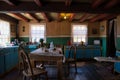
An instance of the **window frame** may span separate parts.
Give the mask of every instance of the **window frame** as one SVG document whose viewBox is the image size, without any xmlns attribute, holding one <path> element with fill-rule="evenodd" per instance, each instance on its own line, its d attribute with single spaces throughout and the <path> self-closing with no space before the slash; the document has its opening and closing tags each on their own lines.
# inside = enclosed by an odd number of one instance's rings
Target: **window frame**
<svg viewBox="0 0 120 80">
<path fill-rule="evenodd" d="M 88 24 L 87 23 L 81 24 L 83 23 L 78 24 L 80 23 L 72 23 L 71 26 L 71 33 L 72 43 L 75 44 L 80 44 L 80 42 L 74 42 L 73 37 L 73 29 L 74 25 L 85 25 L 87 27 L 87 31 L 86 40 L 85 44 L 88 44 Z"/>
<path fill-rule="evenodd" d="M 30 23 L 29 26 L 30 27 L 29 30 L 29 41 L 32 42 L 31 33 L 31 25 L 44 25 L 45 30 L 44 33 L 44 42 L 46 42 L 46 24 L 44 23 Z"/>
<path fill-rule="evenodd" d="M 2 44 L 0 43 L 1 45 L 6 46 L 7 44 L 10 44 L 10 41 L 11 41 L 11 26 L 10 26 L 10 22 L 9 21 L 2 20 L 1 18 L 0 21 L 8 23 L 9 26 L 8 26 L 9 27 L 9 34 L 7 35 L 6 36 L 9 36 L 7 38 L 4 38 L 4 39 L 8 39 L 8 42 L 5 43 L 5 42 L 4 43 L 2 42 Z M 1 35 L 1 32 L 0 32 L 0 35 Z M 5 37 L 5 34 L 4 37 Z M 5 32 L 5 31 L 4 31 Z M 3 35 L 2 35 L 3 36 Z M 2 38 L 3 39 L 3 38 Z"/>
</svg>

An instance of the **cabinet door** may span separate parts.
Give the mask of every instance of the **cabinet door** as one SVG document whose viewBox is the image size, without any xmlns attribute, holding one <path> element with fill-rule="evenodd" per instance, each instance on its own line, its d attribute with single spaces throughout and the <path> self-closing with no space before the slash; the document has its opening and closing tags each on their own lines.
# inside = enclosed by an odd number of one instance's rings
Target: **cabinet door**
<svg viewBox="0 0 120 80">
<path fill-rule="evenodd" d="M 4 55 L 0 55 L 0 75 L 4 73 L 5 69 L 4 59 Z"/>
<path fill-rule="evenodd" d="M 94 49 L 93 56 L 93 57 L 97 57 L 101 56 L 101 50 L 99 49 Z"/>
<path fill-rule="evenodd" d="M 120 62 L 116 62 L 115 64 L 114 62 L 114 70 L 119 73 L 120 73 Z"/>
<path fill-rule="evenodd" d="M 85 50 L 85 58 L 92 58 L 93 54 L 93 49 L 89 49 L 89 48 Z"/>
<path fill-rule="evenodd" d="M 5 55 L 5 70 L 6 72 L 10 70 L 16 66 L 18 62 L 18 50 L 16 50 L 13 48 L 9 48 L 8 47 L 7 52 Z"/>
<path fill-rule="evenodd" d="M 82 49 L 77 49 L 76 56 L 77 59 L 85 58 L 85 52 L 84 51 L 86 50 Z"/>
<path fill-rule="evenodd" d="M 13 61 L 13 66 L 16 66 L 18 63 L 18 58 L 19 60 L 18 55 L 18 48 L 15 48 L 13 58 L 14 63 Z"/>
<path fill-rule="evenodd" d="M 114 70 L 119 73 L 120 73 L 120 62 L 115 62 L 114 65 Z M 120 51 L 116 51 L 116 56 L 119 57 L 120 57 Z"/>
<path fill-rule="evenodd" d="M 12 54 L 10 53 L 6 54 L 5 55 L 5 70 L 6 72 L 11 69 L 12 63 Z"/>
</svg>

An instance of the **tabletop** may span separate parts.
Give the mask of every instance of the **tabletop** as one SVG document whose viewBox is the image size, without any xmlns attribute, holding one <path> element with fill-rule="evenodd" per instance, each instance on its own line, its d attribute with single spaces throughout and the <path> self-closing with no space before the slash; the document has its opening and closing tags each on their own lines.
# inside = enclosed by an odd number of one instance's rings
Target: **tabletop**
<svg viewBox="0 0 120 80">
<path fill-rule="evenodd" d="M 63 60 L 63 62 L 65 62 L 65 58 L 63 54 L 62 53 L 61 54 L 62 50 L 61 48 L 57 48 L 54 50 L 49 49 L 45 48 L 40 48 L 38 49 L 37 49 L 31 52 L 30 55 L 31 56 L 34 58 L 34 56 L 37 58 L 41 56 L 43 58 L 44 57 L 48 59 L 49 58 L 53 59 L 54 57 L 54 59 L 57 58 L 59 59 L 60 58 L 64 59 Z"/>
<path fill-rule="evenodd" d="M 94 57 L 94 59 L 98 61 L 111 62 L 120 62 L 120 59 L 119 58 L 107 57 Z"/>
</svg>

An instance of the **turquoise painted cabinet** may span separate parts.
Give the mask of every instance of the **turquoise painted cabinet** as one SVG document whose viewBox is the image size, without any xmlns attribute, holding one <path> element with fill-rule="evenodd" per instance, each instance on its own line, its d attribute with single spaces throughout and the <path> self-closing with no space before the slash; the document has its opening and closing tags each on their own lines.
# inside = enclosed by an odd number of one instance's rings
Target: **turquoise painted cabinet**
<svg viewBox="0 0 120 80">
<path fill-rule="evenodd" d="M 15 67 L 18 63 L 18 46 L 11 46 L 13 47 L 8 47 L 0 48 L 0 75 L 5 74 L 3 73 L 7 72 Z M 36 48 L 37 50 L 37 45 L 30 45 L 25 48 L 27 48 L 31 51 L 35 50 Z"/>
<path fill-rule="evenodd" d="M 38 47 L 38 45 L 28 45 L 24 47 L 24 48 L 26 52 L 30 52 L 36 50 Z"/>
<path fill-rule="evenodd" d="M 28 47 L 30 50 L 30 52 L 35 50 L 35 48 L 36 50 L 38 45 L 29 45 Z"/>
<path fill-rule="evenodd" d="M 76 57 L 77 59 L 88 58 L 93 58 L 99 56 L 101 56 L 101 46 L 87 45 L 89 46 L 81 46 L 77 47 L 76 53 Z M 64 54 L 67 59 L 69 51 L 70 46 L 65 46 L 64 50 Z"/>
<path fill-rule="evenodd" d="M 5 72 L 5 68 L 4 59 L 4 55 L 0 54 L 0 74 L 3 74 Z"/>
<path fill-rule="evenodd" d="M 120 73 L 120 62 L 115 62 L 114 65 L 114 70 L 119 73 Z M 116 51 L 116 57 L 120 58 L 120 51 Z"/>
<path fill-rule="evenodd" d="M 79 58 L 84 58 L 85 57 L 84 50 L 85 49 L 77 49 L 76 54 L 77 54 L 76 56 L 77 60 Z M 67 49 L 67 51 L 70 51 L 68 49 Z M 66 54 L 67 57 L 68 52 Z M 80 52 L 80 53 L 79 54 L 79 52 Z"/>
<path fill-rule="evenodd" d="M 0 75 L 5 74 L 3 73 L 7 72 L 15 67 L 18 63 L 18 46 L 13 46 L 15 47 L 6 47 L 2 48 L 2 50 L 0 52 Z"/>
</svg>

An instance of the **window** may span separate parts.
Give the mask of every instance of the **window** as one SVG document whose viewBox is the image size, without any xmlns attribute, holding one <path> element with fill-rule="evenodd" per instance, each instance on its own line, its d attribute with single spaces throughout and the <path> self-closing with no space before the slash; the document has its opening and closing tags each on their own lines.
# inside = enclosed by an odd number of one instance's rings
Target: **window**
<svg viewBox="0 0 120 80">
<path fill-rule="evenodd" d="M 85 44 L 87 41 L 87 25 L 72 25 L 72 32 L 73 42 L 76 43 L 80 43 L 82 40 Z"/>
<path fill-rule="evenodd" d="M 30 41 L 35 42 L 39 42 L 39 41 L 41 38 L 45 40 L 43 41 L 46 41 L 45 32 L 45 24 L 32 24 L 30 25 L 31 29 L 30 36 L 31 34 L 30 39 Z"/>
<path fill-rule="evenodd" d="M 5 45 L 10 43 L 10 23 L 2 20 L 0 20 L 0 45 L 6 46 Z"/>
</svg>

